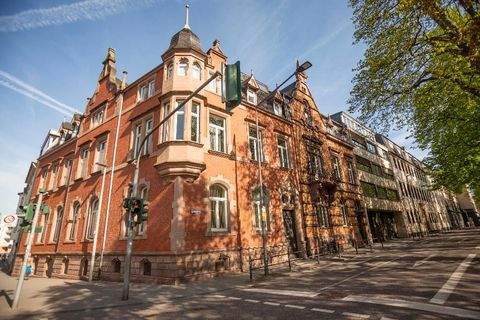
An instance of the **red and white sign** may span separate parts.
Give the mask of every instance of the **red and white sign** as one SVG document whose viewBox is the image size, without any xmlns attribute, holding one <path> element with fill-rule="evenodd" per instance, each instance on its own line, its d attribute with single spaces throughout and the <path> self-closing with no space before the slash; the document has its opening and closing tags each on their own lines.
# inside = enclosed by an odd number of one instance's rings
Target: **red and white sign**
<svg viewBox="0 0 480 320">
<path fill-rule="evenodd" d="M 3 221 L 5 224 L 6 225 L 11 226 L 15 226 L 16 224 L 17 219 L 18 219 L 16 214 L 8 214 L 3 217 Z"/>
</svg>

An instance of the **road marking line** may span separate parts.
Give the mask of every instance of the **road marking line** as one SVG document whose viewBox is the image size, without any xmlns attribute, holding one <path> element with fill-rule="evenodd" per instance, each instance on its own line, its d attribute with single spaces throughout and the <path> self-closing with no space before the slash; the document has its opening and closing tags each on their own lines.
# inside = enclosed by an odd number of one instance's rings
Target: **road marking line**
<svg viewBox="0 0 480 320">
<path fill-rule="evenodd" d="M 242 298 L 236 297 L 235 297 L 229 296 L 231 297 L 227 297 L 227 299 L 232 300 L 242 300 Z"/>
<path fill-rule="evenodd" d="M 421 260 L 416 262 L 415 264 L 414 262 L 413 268 L 417 268 L 416 267 L 425 263 L 431 258 L 437 255 L 437 253 L 433 254 L 432 254 Z"/>
<path fill-rule="evenodd" d="M 300 309 L 304 309 L 307 307 L 303 306 L 295 305 L 286 304 L 285 307 L 290 308 Z"/>
<path fill-rule="evenodd" d="M 480 246 L 476 246 L 478 247 L 475 247 L 475 249 L 480 249 Z"/>
<path fill-rule="evenodd" d="M 226 296 L 222 295 L 214 294 L 209 296 L 212 296 L 210 297 L 219 298 L 226 298 Z"/>
<path fill-rule="evenodd" d="M 355 313 L 347 312 L 343 312 L 342 314 L 346 316 L 354 317 L 358 318 L 367 319 L 371 316 L 368 315 Z"/>
<path fill-rule="evenodd" d="M 328 309 L 315 308 L 311 308 L 312 311 L 314 311 L 326 313 L 333 313 L 336 311 Z"/>
<path fill-rule="evenodd" d="M 264 304 L 274 306 L 278 306 L 281 304 L 279 303 L 266 301 L 262 303 Z"/>
<path fill-rule="evenodd" d="M 341 299 L 344 301 L 358 302 L 367 303 L 390 306 L 424 311 L 447 315 L 454 316 L 462 318 L 475 319 L 480 319 L 480 312 L 452 307 L 442 306 L 433 304 L 416 302 L 372 296 L 355 295 L 351 295 Z"/>
<path fill-rule="evenodd" d="M 383 316 L 379 319 L 382 320 L 396 320 L 396 319 L 384 316 Z"/>
<path fill-rule="evenodd" d="M 459 266 L 455 270 L 447 281 L 442 287 L 430 301 L 431 303 L 440 304 L 444 304 L 446 300 L 447 300 L 449 296 L 455 289 L 462 277 L 465 272 L 472 261 L 476 256 L 476 254 L 469 254 Z"/>
<path fill-rule="evenodd" d="M 370 271 L 381 267 L 389 263 L 400 259 L 404 257 L 406 255 L 402 255 L 398 257 L 387 261 L 382 262 L 373 267 L 370 268 L 359 273 L 348 277 L 342 280 L 327 286 L 319 289 L 319 291 L 323 291 L 331 288 L 343 283 L 352 279 L 360 276 Z M 319 295 L 320 293 L 316 294 Z"/>
<path fill-rule="evenodd" d="M 254 303 L 259 303 L 260 301 L 259 300 L 251 299 L 244 299 L 244 301 Z"/>
<path fill-rule="evenodd" d="M 319 294 L 318 293 L 309 291 L 305 291 L 285 290 L 281 290 L 262 288 L 244 288 L 246 289 L 241 289 L 239 290 L 250 292 L 265 293 L 275 295 L 281 295 L 299 297 L 306 297 L 311 298 L 315 297 Z"/>
</svg>

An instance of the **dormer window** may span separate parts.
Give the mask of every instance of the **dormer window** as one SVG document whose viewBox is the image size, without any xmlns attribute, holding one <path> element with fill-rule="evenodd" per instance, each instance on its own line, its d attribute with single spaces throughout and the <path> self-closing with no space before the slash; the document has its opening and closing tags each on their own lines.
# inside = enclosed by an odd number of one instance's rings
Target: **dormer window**
<svg viewBox="0 0 480 320">
<path fill-rule="evenodd" d="M 282 116 L 283 114 L 283 112 L 281 104 L 277 102 L 274 102 L 273 104 L 273 108 L 274 114 L 278 116 Z"/>
<path fill-rule="evenodd" d="M 254 91 L 250 90 L 247 90 L 247 101 L 252 104 L 256 105 L 257 101 L 257 95 Z"/>
<path fill-rule="evenodd" d="M 101 106 L 103 107 L 100 107 L 96 110 L 93 113 L 91 119 L 91 126 L 92 128 L 96 127 L 102 123 L 103 123 L 105 115 L 105 106 Z"/>
<path fill-rule="evenodd" d="M 181 59 L 178 65 L 178 75 L 181 76 L 185 76 L 187 75 L 188 67 L 188 60 L 184 58 L 182 59 Z"/>
<path fill-rule="evenodd" d="M 192 75 L 193 79 L 197 80 L 201 80 L 201 68 L 199 64 L 195 62 L 192 67 Z"/>
<path fill-rule="evenodd" d="M 311 111 L 309 105 L 306 103 L 304 103 L 304 119 L 307 124 L 311 126 L 313 123 L 313 121 Z"/>
<path fill-rule="evenodd" d="M 138 92 L 138 101 L 140 102 L 145 100 L 151 97 L 155 94 L 155 82 L 156 81 L 152 80 L 150 81 L 144 85 L 140 86 Z"/>
</svg>

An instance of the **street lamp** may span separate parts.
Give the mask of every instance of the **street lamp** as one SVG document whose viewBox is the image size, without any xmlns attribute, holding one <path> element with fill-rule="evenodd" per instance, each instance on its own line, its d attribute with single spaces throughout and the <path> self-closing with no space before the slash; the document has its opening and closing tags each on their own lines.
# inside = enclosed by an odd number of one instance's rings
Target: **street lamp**
<svg viewBox="0 0 480 320">
<path fill-rule="evenodd" d="M 264 199 L 263 181 L 261 163 L 261 156 L 264 154 L 260 152 L 259 118 L 258 115 L 258 110 L 261 105 L 269 99 L 271 98 L 273 92 L 275 92 L 294 76 L 299 73 L 303 72 L 313 65 L 308 61 L 306 61 L 297 67 L 294 73 L 293 73 L 285 80 L 280 84 L 276 86 L 274 90 L 255 105 L 256 129 L 256 146 L 259 182 L 260 202 L 261 231 L 262 235 L 262 249 L 263 253 L 264 273 L 266 277 L 269 271 L 268 268 L 267 246 L 266 223 L 266 211 Z"/>
</svg>

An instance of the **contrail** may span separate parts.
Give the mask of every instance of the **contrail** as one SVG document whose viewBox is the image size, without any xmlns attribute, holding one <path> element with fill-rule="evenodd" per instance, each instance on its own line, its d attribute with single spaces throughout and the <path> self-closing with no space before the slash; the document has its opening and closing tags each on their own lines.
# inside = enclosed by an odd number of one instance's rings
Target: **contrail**
<svg viewBox="0 0 480 320">
<path fill-rule="evenodd" d="M 4 71 L 0 70 L 0 85 L 4 86 L 24 95 L 37 101 L 43 104 L 48 107 L 64 114 L 70 116 L 74 113 L 82 113 L 76 109 L 62 103 L 53 98 L 39 90 L 27 84 L 21 80 L 8 73 Z"/>
<path fill-rule="evenodd" d="M 4 16 L 0 16 L 0 32 L 13 32 L 69 23 L 85 20 L 98 20 L 108 16 L 137 9 L 151 6 L 160 0 L 86 0 L 84 1 L 42 9 L 32 9 L 21 12 L 14 15 Z"/>
</svg>

